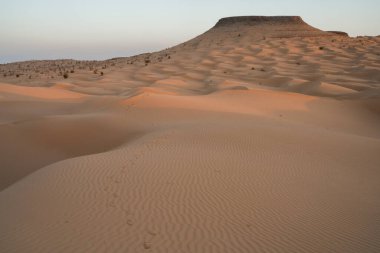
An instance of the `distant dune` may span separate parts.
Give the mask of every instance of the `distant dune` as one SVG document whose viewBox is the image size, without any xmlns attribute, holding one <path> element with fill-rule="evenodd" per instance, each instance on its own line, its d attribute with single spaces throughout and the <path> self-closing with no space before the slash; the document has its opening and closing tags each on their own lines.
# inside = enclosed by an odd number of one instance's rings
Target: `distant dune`
<svg viewBox="0 0 380 253">
<path fill-rule="evenodd" d="M 30 61 L 0 65 L 0 252 L 228 252 L 380 252 L 380 52 L 380 37 L 350 37 L 344 32 L 322 31 L 309 25 L 297 16 L 250 16 L 223 18 L 211 29 L 191 40 L 163 51 L 103 61 L 78 61 L 74 60 Z"/>
</svg>

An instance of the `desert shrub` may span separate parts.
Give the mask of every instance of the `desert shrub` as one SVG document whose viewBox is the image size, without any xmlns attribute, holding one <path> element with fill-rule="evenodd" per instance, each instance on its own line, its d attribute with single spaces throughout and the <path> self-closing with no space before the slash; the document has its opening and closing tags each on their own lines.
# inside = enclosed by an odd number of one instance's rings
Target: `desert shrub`
<svg viewBox="0 0 380 253">
<path fill-rule="evenodd" d="M 105 74 L 102 72 L 100 72 L 100 75 L 103 76 Z"/>
<path fill-rule="evenodd" d="M 97 74 L 97 69 L 96 69 L 92 72 L 95 74 Z"/>
<path fill-rule="evenodd" d="M 16 74 L 16 76 L 18 79 L 20 75 L 18 74 Z"/>
<path fill-rule="evenodd" d="M 74 73 L 76 71 L 72 70 L 71 69 L 70 73 Z"/>
<path fill-rule="evenodd" d="M 63 77 L 66 79 L 69 77 L 68 73 L 64 73 Z"/>
<path fill-rule="evenodd" d="M 325 47 L 321 46 L 320 45 L 319 50 L 324 50 L 324 48 Z"/>
</svg>

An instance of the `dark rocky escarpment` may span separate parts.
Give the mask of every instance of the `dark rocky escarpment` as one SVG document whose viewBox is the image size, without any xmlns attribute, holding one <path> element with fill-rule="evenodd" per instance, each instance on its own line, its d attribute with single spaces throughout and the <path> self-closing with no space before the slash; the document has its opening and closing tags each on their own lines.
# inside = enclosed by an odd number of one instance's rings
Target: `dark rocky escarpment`
<svg viewBox="0 0 380 253">
<path fill-rule="evenodd" d="M 238 16 L 236 17 L 228 17 L 220 19 L 213 28 L 209 30 L 206 34 L 213 34 L 218 37 L 228 34 L 234 34 L 236 31 L 242 37 L 253 39 L 256 38 L 280 38 L 303 37 L 316 37 L 337 36 L 337 34 L 323 31 L 313 27 L 308 24 L 299 16 Z"/>
<path fill-rule="evenodd" d="M 306 24 L 302 19 L 300 16 L 240 16 L 236 17 L 229 17 L 220 19 L 215 26 L 215 28 L 224 26 L 235 25 L 264 25 L 262 24 L 269 25 L 283 25 L 296 24 L 294 25 Z"/>
</svg>

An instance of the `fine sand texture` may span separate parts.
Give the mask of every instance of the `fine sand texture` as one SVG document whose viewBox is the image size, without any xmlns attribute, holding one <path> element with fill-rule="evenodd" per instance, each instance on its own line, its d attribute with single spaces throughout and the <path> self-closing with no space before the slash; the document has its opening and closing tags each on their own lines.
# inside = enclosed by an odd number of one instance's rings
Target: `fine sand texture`
<svg viewBox="0 0 380 253">
<path fill-rule="evenodd" d="M 187 42 L 159 52 L 102 61 L 82 61 L 68 60 L 23 62 L 0 65 L 0 252 L 132 252 L 193 253 L 198 252 L 233 253 L 271 252 L 380 253 L 380 37 L 349 37 L 339 32 L 325 32 L 310 26 L 298 17 L 234 17 L 222 19 L 210 30 Z"/>
</svg>

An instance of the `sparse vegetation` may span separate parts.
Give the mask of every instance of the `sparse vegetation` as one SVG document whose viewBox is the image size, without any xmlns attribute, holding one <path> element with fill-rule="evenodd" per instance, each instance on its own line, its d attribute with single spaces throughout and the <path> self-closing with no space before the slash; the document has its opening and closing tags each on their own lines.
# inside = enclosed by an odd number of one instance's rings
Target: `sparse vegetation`
<svg viewBox="0 0 380 253">
<path fill-rule="evenodd" d="M 64 79 L 67 79 L 69 76 L 67 72 L 63 74 Z"/>
<path fill-rule="evenodd" d="M 74 73 L 76 71 L 72 70 L 71 69 L 70 73 Z"/>
<path fill-rule="evenodd" d="M 325 47 L 321 46 L 320 45 L 319 50 L 324 50 L 324 48 Z"/>
<path fill-rule="evenodd" d="M 20 75 L 18 74 L 16 74 L 16 76 L 18 79 Z"/>
<path fill-rule="evenodd" d="M 103 76 L 105 74 L 102 72 L 100 72 L 100 75 Z"/>
</svg>

